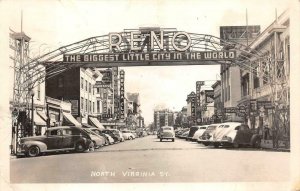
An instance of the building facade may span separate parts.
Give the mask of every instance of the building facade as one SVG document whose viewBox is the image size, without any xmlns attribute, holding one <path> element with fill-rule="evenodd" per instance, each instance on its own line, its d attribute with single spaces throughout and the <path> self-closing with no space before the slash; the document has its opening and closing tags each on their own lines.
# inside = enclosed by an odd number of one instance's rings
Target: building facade
<svg viewBox="0 0 300 191">
<path fill-rule="evenodd" d="M 66 119 L 66 122 L 76 125 L 89 125 L 87 124 L 93 125 L 99 128 L 104 128 L 97 119 L 96 110 L 96 105 L 97 103 L 94 86 L 96 82 L 96 80 L 101 74 L 98 72 L 89 68 L 73 68 L 49 79 L 46 78 L 46 95 L 49 97 L 60 100 L 67 101 L 71 103 L 71 113 L 63 113 L 64 119 Z"/>
<path fill-rule="evenodd" d="M 272 142 L 272 147 L 288 147 L 289 145 L 290 130 L 289 119 L 289 111 L 290 83 L 289 79 L 290 73 L 290 56 L 289 13 L 287 11 L 282 14 L 253 41 L 249 46 L 253 50 L 257 51 L 262 55 L 260 58 L 254 57 L 250 57 L 251 62 L 249 63 L 253 72 L 245 71 L 241 71 L 241 98 L 238 103 L 241 105 L 249 105 L 249 111 L 246 116 L 246 119 L 251 128 L 257 128 L 263 136 L 265 143 Z"/>
<path fill-rule="evenodd" d="M 164 110 L 155 110 L 154 113 L 154 125 L 156 130 L 158 130 L 160 127 L 165 126 L 174 126 L 175 123 L 174 112 L 167 109 L 162 109 Z"/>
</svg>

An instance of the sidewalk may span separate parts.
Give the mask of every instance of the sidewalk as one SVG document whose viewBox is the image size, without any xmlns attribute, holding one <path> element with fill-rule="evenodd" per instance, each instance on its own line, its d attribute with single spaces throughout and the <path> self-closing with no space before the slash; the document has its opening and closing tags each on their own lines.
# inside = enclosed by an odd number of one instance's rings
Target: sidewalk
<svg viewBox="0 0 300 191">
<path fill-rule="evenodd" d="M 273 148 L 273 141 L 271 140 L 262 140 L 261 144 L 261 148 L 263 149 L 276 151 L 285 152 L 290 152 L 290 148 L 286 148 L 285 143 L 283 141 L 279 141 L 279 146 L 278 144 L 279 148 Z"/>
</svg>

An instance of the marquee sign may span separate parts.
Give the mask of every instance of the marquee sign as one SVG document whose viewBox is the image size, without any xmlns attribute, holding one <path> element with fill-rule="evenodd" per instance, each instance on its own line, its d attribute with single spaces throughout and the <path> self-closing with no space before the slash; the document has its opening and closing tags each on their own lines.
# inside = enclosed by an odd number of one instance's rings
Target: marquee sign
<svg viewBox="0 0 300 191">
<path fill-rule="evenodd" d="M 120 118 L 124 120 L 125 118 L 125 94 L 124 96 L 125 92 L 124 84 L 125 76 L 125 72 L 124 70 L 120 70 Z"/>
<path fill-rule="evenodd" d="M 99 63 L 97 64 L 106 63 L 116 63 L 157 62 L 167 62 L 182 61 L 186 62 L 209 61 L 231 61 L 237 58 L 236 52 L 232 50 L 225 51 L 221 51 L 221 49 L 211 50 L 206 49 L 195 51 L 194 46 L 200 42 L 190 36 L 194 35 L 186 32 L 178 31 L 167 31 L 149 28 L 145 30 L 134 31 L 119 33 L 111 33 L 108 35 L 107 52 L 100 53 L 68 54 L 63 54 L 63 61 L 66 63 L 87 63 L 91 64 Z"/>
<path fill-rule="evenodd" d="M 236 57 L 236 51 L 207 51 L 203 52 L 161 52 L 139 53 L 108 53 L 86 54 L 64 54 L 63 61 L 67 63 L 81 63 L 85 62 L 92 63 L 102 63 L 125 62 L 132 62 L 151 61 L 155 62 L 164 61 L 213 61 L 230 60 L 234 60 Z"/>
</svg>

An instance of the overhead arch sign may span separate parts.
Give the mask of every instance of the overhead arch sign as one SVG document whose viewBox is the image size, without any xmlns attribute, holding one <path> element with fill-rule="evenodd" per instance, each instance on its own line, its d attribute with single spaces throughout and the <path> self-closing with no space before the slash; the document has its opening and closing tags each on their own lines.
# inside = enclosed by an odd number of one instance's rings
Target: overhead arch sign
<svg viewBox="0 0 300 191">
<path fill-rule="evenodd" d="M 143 31 L 139 30 L 137 31 L 133 31 L 118 33 L 109 33 L 106 43 L 106 52 L 102 51 L 101 52 L 71 53 L 63 55 L 63 62 L 68 63 L 123 63 L 140 63 L 147 62 L 145 63 L 166 62 L 187 62 L 220 61 L 232 61 L 236 59 L 236 52 L 232 50 L 223 51 L 220 47 L 217 48 L 209 45 L 206 47 L 199 48 L 199 46 L 207 45 L 206 39 L 200 40 L 187 32 L 177 31 L 151 30 Z"/>
</svg>

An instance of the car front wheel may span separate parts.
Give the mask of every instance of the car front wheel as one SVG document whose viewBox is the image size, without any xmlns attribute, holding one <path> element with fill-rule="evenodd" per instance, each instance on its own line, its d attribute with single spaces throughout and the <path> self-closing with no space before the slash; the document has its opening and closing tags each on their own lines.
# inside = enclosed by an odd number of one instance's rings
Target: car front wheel
<svg viewBox="0 0 300 191">
<path fill-rule="evenodd" d="M 261 140 L 260 139 L 256 139 L 258 140 L 255 140 L 252 146 L 254 147 L 252 148 L 260 148 L 261 144 Z"/>
<path fill-rule="evenodd" d="M 39 155 L 40 154 L 40 150 L 38 146 L 31 146 L 28 150 L 27 155 L 30 157 L 35 157 Z"/>
<path fill-rule="evenodd" d="M 77 143 L 75 148 L 76 152 L 83 152 L 85 150 L 84 145 L 84 144 L 80 142 L 81 143 Z"/>
</svg>

